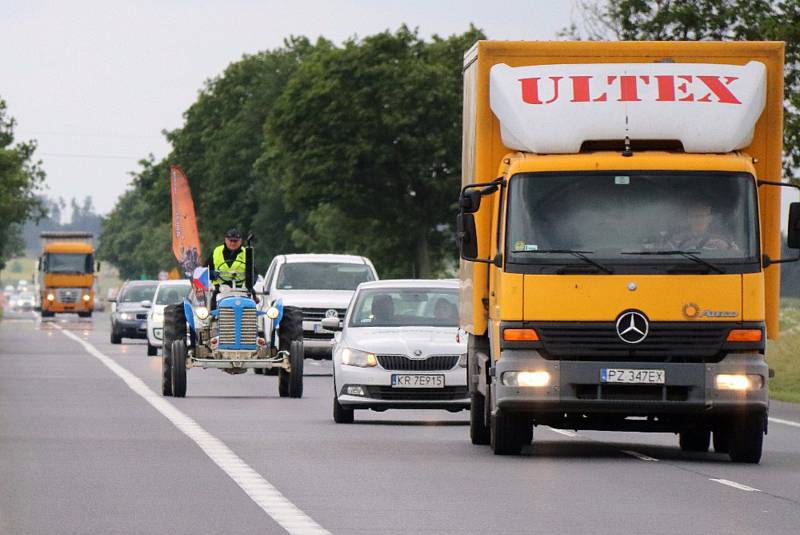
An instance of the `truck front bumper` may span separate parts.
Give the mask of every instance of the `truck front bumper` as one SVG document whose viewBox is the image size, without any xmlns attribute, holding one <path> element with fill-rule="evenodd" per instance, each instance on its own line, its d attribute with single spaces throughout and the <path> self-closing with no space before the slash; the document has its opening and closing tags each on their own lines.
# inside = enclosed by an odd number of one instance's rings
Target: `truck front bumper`
<svg viewBox="0 0 800 535">
<path fill-rule="evenodd" d="M 744 413 L 765 413 L 768 407 L 768 368 L 763 355 L 754 352 L 729 354 L 718 363 L 614 362 L 545 359 L 536 350 L 505 350 L 493 369 L 492 395 L 495 407 L 505 411 L 545 419 L 549 416 L 584 415 L 600 414 L 621 416 L 696 415 L 711 416 Z M 625 384 L 601 382 L 601 371 L 605 368 L 664 370 L 665 384 Z M 511 371 L 547 371 L 550 375 L 550 384 L 540 387 L 506 386 L 503 382 L 503 374 Z M 742 391 L 716 389 L 717 374 L 744 374 L 761 377 L 761 387 Z"/>
</svg>

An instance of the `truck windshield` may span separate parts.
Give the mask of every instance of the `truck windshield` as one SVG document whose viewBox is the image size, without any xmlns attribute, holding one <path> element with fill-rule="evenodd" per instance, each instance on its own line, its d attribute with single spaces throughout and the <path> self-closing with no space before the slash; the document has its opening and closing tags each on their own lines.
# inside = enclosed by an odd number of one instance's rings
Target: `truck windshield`
<svg viewBox="0 0 800 535">
<path fill-rule="evenodd" d="M 727 271 L 725 265 L 758 261 L 758 233 L 755 184 L 751 175 L 735 173 L 616 172 L 612 173 L 552 174 L 521 174 L 511 177 L 508 206 L 507 257 L 509 263 L 549 265 L 580 264 L 593 267 L 585 261 L 581 262 L 571 251 L 580 251 L 584 257 L 604 266 L 661 265 L 668 269 L 690 265 L 695 269 L 718 273 Z"/>
<path fill-rule="evenodd" d="M 322 262 L 305 262 L 301 263 L 287 263 L 283 265 L 278 276 L 276 284 L 277 289 L 284 290 L 354 290 L 360 283 L 375 280 L 373 273 L 369 266 L 365 264 Z"/>
<path fill-rule="evenodd" d="M 93 259 L 91 254 L 81 253 L 47 253 L 44 264 L 45 272 L 49 273 L 72 274 L 87 274 L 93 272 Z"/>
<path fill-rule="evenodd" d="M 381 288 L 361 291 L 354 307 L 350 322 L 351 327 L 390 327 L 413 326 L 458 327 L 458 294 L 456 290 L 429 288 Z"/>
</svg>

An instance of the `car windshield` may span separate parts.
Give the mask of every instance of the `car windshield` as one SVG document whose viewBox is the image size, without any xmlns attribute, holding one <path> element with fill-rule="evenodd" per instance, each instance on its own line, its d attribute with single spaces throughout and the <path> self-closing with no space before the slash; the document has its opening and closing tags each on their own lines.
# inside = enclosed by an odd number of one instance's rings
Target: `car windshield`
<svg viewBox="0 0 800 535">
<path fill-rule="evenodd" d="M 191 289 L 191 285 L 177 284 L 159 286 L 155 299 L 155 305 L 172 305 L 181 303 L 189 294 Z"/>
<path fill-rule="evenodd" d="M 360 283 L 376 280 L 369 266 L 365 264 L 322 262 L 310 262 L 296 263 L 284 263 L 279 273 L 276 284 L 277 289 L 284 290 L 354 290 Z"/>
<path fill-rule="evenodd" d="M 757 259 L 758 238 L 755 185 L 751 175 L 737 173 L 667 173 L 619 172 L 609 173 L 520 174 L 511 178 L 509 193 L 507 248 L 510 263 L 560 262 L 588 264 L 594 261 L 607 266 L 614 263 L 664 262 L 694 264 L 685 254 L 727 263 Z"/>
<path fill-rule="evenodd" d="M 129 286 L 124 289 L 119 299 L 119 302 L 126 303 L 139 302 L 152 299 L 158 284 L 153 284 L 138 284 Z"/>
<path fill-rule="evenodd" d="M 91 254 L 79 253 L 47 253 L 45 260 L 45 271 L 49 273 L 74 274 L 84 274 L 93 272 L 93 260 Z"/>
<path fill-rule="evenodd" d="M 383 288 L 363 290 L 359 292 L 350 321 L 350 326 L 357 327 L 435 326 L 450 327 L 458 327 L 458 293 L 456 289 L 433 288 Z"/>
<path fill-rule="evenodd" d="M 29 300 L 33 299 L 33 295 L 29 293 L 22 293 L 18 295 L 18 299 L 23 300 Z"/>
</svg>

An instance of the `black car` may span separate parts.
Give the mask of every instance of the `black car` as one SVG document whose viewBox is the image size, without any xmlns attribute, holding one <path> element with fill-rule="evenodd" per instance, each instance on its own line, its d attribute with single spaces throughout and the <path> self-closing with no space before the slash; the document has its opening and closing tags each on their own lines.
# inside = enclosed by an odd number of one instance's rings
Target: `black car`
<svg viewBox="0 0 800 535">
<path fill-rule="evenodd" d="M 111 314 L 111 326 L 110 343 L 119 344 L 123 338 L 134 338 L 147 339 L 146 328 L 147 309 L 151 305 L 153 297 L 158 285 L 158 281 L 150 280 L 142 281 L 128 281 L 123 285 L 115 299 L 109 300 L 116 304 Z"/>
</svg>

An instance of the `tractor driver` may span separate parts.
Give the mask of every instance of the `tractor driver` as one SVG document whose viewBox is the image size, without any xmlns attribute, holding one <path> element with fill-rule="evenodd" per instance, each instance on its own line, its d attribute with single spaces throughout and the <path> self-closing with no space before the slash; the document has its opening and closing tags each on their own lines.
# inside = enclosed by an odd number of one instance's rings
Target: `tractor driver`
<svg viewBox="0 0 800 535">
<path fill-rule="evenodd" d="M 206 260 L 206 264 L 212 276 L 213 288 L 211 308 L 216 309 L 216 298 L 221 285 L 235 286 L 240 287 L 246 283 L 246 268 L 245 251 L 242 245 L 242 238 L 240 232 L 235 228 L 230 228 L 225 235 L 224 244 L 217 246 Z M 248 285 L 247 289 L 258 303 L 258 298 L 252 288 Z"/>
</svg>

